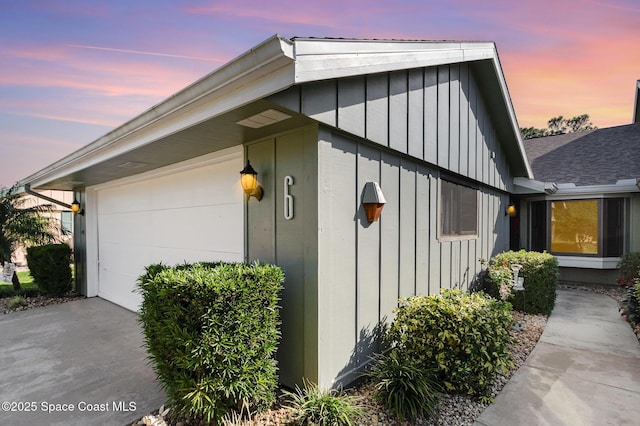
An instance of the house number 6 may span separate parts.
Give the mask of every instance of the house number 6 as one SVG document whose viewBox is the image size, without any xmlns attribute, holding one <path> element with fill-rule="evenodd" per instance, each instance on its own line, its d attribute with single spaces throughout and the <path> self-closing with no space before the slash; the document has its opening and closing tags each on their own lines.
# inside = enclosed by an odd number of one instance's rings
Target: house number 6
<svg viewBox="0 0 640 426">
<path fill-rule="evenodd" d="M 293 197 L 289 193 L 289 186 L 293 184 L 293 176 L 285 176 L 284 181 L 284 217 L 286 220 L 290 220 L 294 217 L 293 202 Z"/>
</svg>

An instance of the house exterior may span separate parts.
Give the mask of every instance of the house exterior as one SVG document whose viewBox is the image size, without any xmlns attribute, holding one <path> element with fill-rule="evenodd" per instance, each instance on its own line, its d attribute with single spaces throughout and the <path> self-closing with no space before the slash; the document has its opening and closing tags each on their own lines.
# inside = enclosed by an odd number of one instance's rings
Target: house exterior
<svg viewBox="0 0 640 426">
<path fill-rule="evenodd" d="M 60 241 L 70 245 L 73 249 L 73 225 L 74 219 L 73 214 L 70 209 L 50 202 L 26 193 L 22 195 L 23 201 L 22 207 L 27 208 L 43 205 L 47 205 L 51 207 L 50 211 L 43 214 L 46 216 L 52 218 L 55 224 L 54 234 Z M 71 204 L 73 200 L 73 193 L 69 191 L 46 190 L 41 192 L 44 196 L 55 199 L 67 204 Z M 26 248 L 20 245 L 14 250 L 11 261 L 19 266 L 26 266 Z"/>
<path fill-rule="evenodd" d="M 494 43 L 286 38 L 276 35 L 108 134 L 24 180 L 34 189 L 72 190 L 86 212 L 75 217 L 76 276 L 85 295 L 102 297 L 132 310 L 138 309 L 141 297 L 132 291 L 145 266 L 159 261 L 168 264 L 206 260 L 243 261 L 259 260 L 280 265 L 287 275 L 282 298 L 282 341 L 278 354 L 281 382 L 286 385 L 300 384 L 303 377 L 326 387 L 349 383 L 376 348 L 376 326 L 392 317 L 399 297 L 438 292 L 440 288 L 467 288 L 481 268 L 479 260 L 509 249 L 510 218 L 504 213 L 514 191 L 514 178 L 532 178 Z M 378 183 L 386 201 L 379 220 L 368 222 L 362 204 L 363 190 L 369 182 Z M 246 197 L 241 189 L 239 172 L 249 160 L 265 193 L 261 200 Z"/>
<path fill-rule="evenodd" d="M 640 251 L 640 160 L 640 123 L 526 140 L 524 144 L 536 181 L 546 182 L 547 194 L 525 195 L 520 204 L 521 218 L 521 241 L 522 247 L 537 251 L 546 250 L 558 257 L 561 281 L 606 284 L 616 284 L 617 265 L 622 255 L 630 251 Z"/>
</svg>

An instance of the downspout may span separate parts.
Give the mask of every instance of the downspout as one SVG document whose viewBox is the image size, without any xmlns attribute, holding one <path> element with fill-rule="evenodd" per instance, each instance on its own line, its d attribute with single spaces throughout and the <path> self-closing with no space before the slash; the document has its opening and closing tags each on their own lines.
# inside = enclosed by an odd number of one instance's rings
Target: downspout
<svg viewBox="0 0 640 426">
<path fill-rule="evenodd" d="M 81 209 L 79 204 L 74 198 L 74 202 L 71 205 L 63 202 L 44 195 L 31 190 L 30 183 L 24 184 L 24 191 L 28 194 L 33 196 L 47 201 L 69 209 L 73 212 L 78 214 L 84 217 L 84 209 Z"/>
<path fill-rule="evenodd" d="M 24 189 L 27 194 L 43 199 L 47 201 L 61 206 L 70 209 L 73 207 L 71 205 L 63 202 L 44 195 L 31 190 L 30 183 L 28 183 L 24 185 Z"/>
</svg>

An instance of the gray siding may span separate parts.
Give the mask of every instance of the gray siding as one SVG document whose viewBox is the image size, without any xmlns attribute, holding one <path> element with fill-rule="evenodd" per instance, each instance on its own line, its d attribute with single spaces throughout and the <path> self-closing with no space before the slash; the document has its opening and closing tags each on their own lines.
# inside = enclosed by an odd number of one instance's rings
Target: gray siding
<svg viewBox="0 0 640 426">
<path fill-rule="evenodd" d="M 407 70 L 350 78 L 337 81 L 325 81 L 295 86 L 281 93 L 271 96 L 269 100 L 310 117 L 320 122 L 442 168 L 502 190 L 509 190 L 510 172 L 502 149 L 473 71 L 473 64 L 462 63 L 435 67 Z"/>
<path fill-rule="evenodd" d="M 281 305 L 282 337 L 277 356 L 279 364 L 281 382 L 290 386 L 301 383 L 303 376 L 313 380 L 317 377 L 318 326 L 317 309 L 318 274 L 317 269 L 317 199 L 316 195 L 317 181 L 317 129 L 313 127 L 247 144 L 246 154 L 252 165 L 258 172 L 258 178 L 264 189 L 263 199 L 259 202 L 253 197 L 247 201 L 247 259 L 276 264 L 283 268 L 286 275 Z M 284 218 L 284 176 L 292 176 L 294 181 L 289 188 L 289 194 L 293 197 L 294 215 L 290 221 Z M 355 305 L 355 301 L 349 299 L 346 303 Z"/>
<path fill-rule="evenodd" d="M 442 241 L 438 239 L 440 170 L 436 167 L 428 167 L 421 161 L 364 143 L 328 128 L 321 128 L 319 132 L 318 162 L 320 176 L 318 200 L 318 272 L 320 285 L 318 289 L 318 341 L 322 343 L 318 361 L 319 383 L 326 387 L 355 379 L 354 371 L 368 360 L 371 352 L 377 349 L 373 337 L 378 323 L 391 319 L 399 297 L 438 292 L 440 288 L 467 288 L 480 269 L 479 257 L 487 258 L 509 248 L 508 219 L 503 213 L 509 197 L 500 191 L 484 186 L 478 191 L 479 237 L 457 241 Z M 379 182 L 387 200 L 380 221 L 368 224 L 360 202 L 363 186 L 368 181 Z"/>
</svg>

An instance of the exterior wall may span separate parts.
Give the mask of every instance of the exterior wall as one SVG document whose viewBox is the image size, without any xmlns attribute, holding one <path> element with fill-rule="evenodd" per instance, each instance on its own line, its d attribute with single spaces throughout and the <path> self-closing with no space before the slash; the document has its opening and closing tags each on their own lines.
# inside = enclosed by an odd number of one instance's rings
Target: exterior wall
<svg viewBox="0 0 640 426">
<path fill-rule="evenodd" d="M 368 361 L 370 354 L 377 349 L 376 335 L 380 322 L 391 318 L 399 297 L 438 292 L 440 288 L 468 287 L 480 269 L 479 258 L 487 258 L 509 248 L 509 222 L 503 211 L 508 206 L 511 175 L 480 89 L 469 64 L 456 64 L 302 84 L 270 97 L 270 101 L 310 117 L 325 125 L 320 127 L 318 151 L 317 222 L 317 340 L 315 346 L 305 343 L 305 362 L 311 362 L 309 351 L 317 351 L 317 377 L 305 375 L 325 388 L 348 383 L 357 377 L 356 370 Z M 439 181 L 442 170 L 479 184 L 478 215 L 478 238 L 449 241 L 438 241 Z M 380 182 L 387 201 L 380 221 L 369 225 L 360 206 L 361 192 L 366 181 Z"/>
<path fill-rule="evenodd" d="M 322 387 L 348 383 L 356 378 L 356 370 L 369 360 L 369 356 L 377 349 L 376 331 L 379 323 L 392 319 L 398 298 L 419 294 L 438 293 L 440 288 L 467 288 L 481 268 L 478 259 L 487 258 L 509 248 L 509 222 L 504 212 L 509 200 L 508 195 L 485 186 L 480 186 L 478 205 L 478 237 L 454 241 L 441 241 L 438 236 L 439 214 L 439 194 L 441 170 L 404 155 L 360 141 L 328 128 L 321 128 L 318 152 L 319 175 L 318 198 L 318 264 L 319 382 Z M 360 202 L 363 188 L 367 181 L 378 181 L 387 200 L 380 221 L 368 223 Z"/>
<path fill-rule="evenodd" d="M 512 179 L 507 162 L 488 112 L 481 89 L 474 75 L 472 64 L 464 63 L 443 66 L 423 68 L 305 84 L 293 87 L 268 99 L 295 112 L 304 114 L 322 123 L 436 166 L 501 190 L 510 191 Z"/>
<path fill-rule="evenodd" d="M 616 285 L 616 279 L 618 276 L 618 269 L 597 269 L 577 268 L 561 267 L 560 270 L 559 282 L 566 284 L 587 284 L 610 285 Z"/>
<path fill-rule="evenodd" d="M 284 269 L 286 275 L 281 305 L 282 338 L 278 352 L 280 382 L 288 386 L 301 385 L 303 377 L 316 382 L 318 374 L 318 326 L 317 308 L 318 276 L 317 270 L 318 214 L 325 215 L 324 208 L 317 205 L 317 128 L 313 126 L 249 143 L 246 147 L 246 156 L 258 174 L 258 179 L 265 190 L 261 202 L 252 197 L 247 201 L 246 258 L 251 261 L 257 260 L 278 265 Z M 293 179 L 293 184 L 286 186 L 293 205 L 293 217 L 289 219 L 284 217 L 285 179 L 288 175 Z"/>
<path fill-rule="evenodd" d="M 43 199 L 27 194 L 22 197 L 24 202 L 23 207 L 27 208 L 42 205 L 50 205 L 52 210 L 44 215 L 53 218 L 56 222 L 56 228 L 55 233 L 60 241 L 70 245 L 72 249 L 74 248 L 72 235 L 62 235 L 60 226 L 61 224 L 61 215 L 63 211 L 69 212 L 70 209 L 51 203 Z M 67 204 L 73 203 L 73 193 L 70 191 L 46 190 L 44 191 L 38 191 L 43 195 L 60 201 Z M 26 248 L 20 245 L 14 251 L 11 261 L 17 265 L 22 266 L 26 266 Z"/>
</svg>

